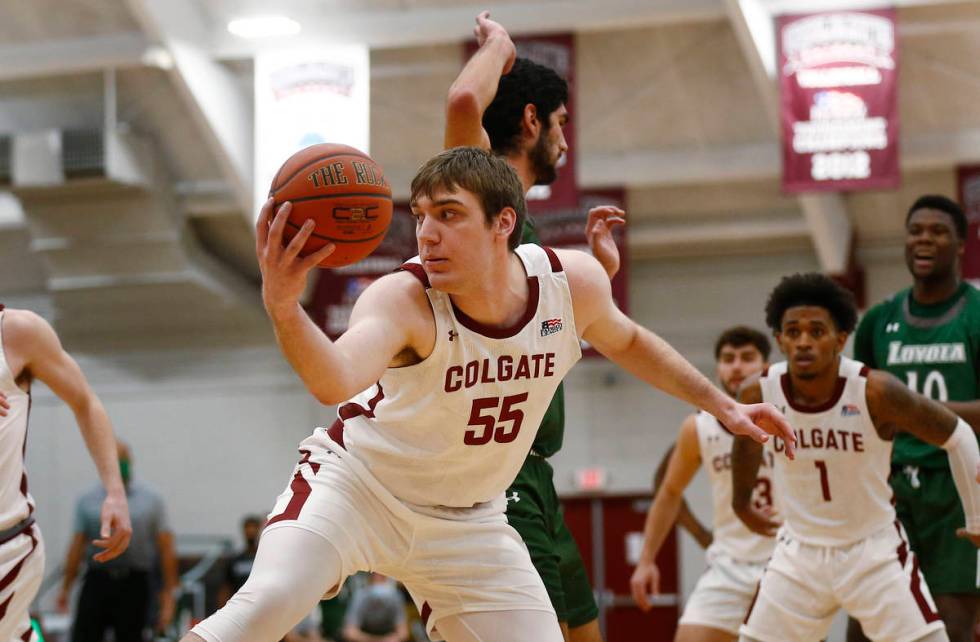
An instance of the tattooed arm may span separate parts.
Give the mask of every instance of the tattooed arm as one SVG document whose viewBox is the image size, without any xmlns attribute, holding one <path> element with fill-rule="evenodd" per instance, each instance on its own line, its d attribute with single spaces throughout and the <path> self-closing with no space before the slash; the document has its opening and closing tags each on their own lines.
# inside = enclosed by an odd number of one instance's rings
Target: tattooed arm
<svg viewBox="0 0 980 642">
<path fill-rule="evenodd" d="M 980 546 L 980 485 L 976 478 L 980 457 L 980 451 L 975 434 L 968 424 L 939 403 L 913 392 L 892 375 L 881 371 L 873 370 L 869 373 L 866 391 L 868 408 L 879 435 L 885 439 L 890 439 L 898 432 L 907 432 L 926 442 L 943 448 L 948 454 L 951 472 L 966 515 L 966 528 L 958 530 L 958 535 L 969 538 L 975 545 Z"/>
</svg>

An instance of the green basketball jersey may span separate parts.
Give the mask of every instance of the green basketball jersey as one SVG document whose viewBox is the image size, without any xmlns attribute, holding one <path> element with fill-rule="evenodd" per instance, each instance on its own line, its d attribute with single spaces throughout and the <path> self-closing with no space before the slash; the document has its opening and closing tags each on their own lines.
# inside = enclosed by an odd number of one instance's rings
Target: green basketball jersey
<svg viewBox="0 0 980 642">
<path fill-rule="evenodd" d="M 980 291 L 964 282 L 950 299 L 934 305 L 919 305 L 913 299 L 909 288 L 870 309 L 858 327 L 855 339 L 855 358 L 873 368 L 888 371 L 906 383 L 912 390 L 939 401 L 970 401 L 980 397 Z M 895 439 L 892 463 L 933 467 L 947 467 L 948 463 L 945 451 L 901 432 Z"/>
<path fill-rule="evenodd" d="M 563 384 L 559 384 L 554 396 L 542 420 L 532 448 L 537 453 L 545 457 L 549 457 L 559 451 L 563 443 L 564 420 Z M 540 241 L 531 218 L 527 217 L 524 224 L 522 242 L 541 245 Z"/>
</svg>

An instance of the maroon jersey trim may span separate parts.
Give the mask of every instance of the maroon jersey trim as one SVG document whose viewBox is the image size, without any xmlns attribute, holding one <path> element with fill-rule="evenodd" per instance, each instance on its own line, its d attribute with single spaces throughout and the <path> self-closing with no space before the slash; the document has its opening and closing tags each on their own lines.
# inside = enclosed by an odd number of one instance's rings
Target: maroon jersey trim
<svg viewBox="0 0 980 642">
<path fill-rule="evenodd" d="M 427 601 L 424 601 L 422 607 L 420 614 L 422 620 L 423 626 L 427 626 L 430 617 L 432 612 L 431 608 Z"/>
<path fill-rule="evenodd" d="M 301 468 L 304 464 L 308 464 L 315 476 L 318 472 L 321 464 L 310 461 L 311 451 L 304 449 L 298 450 L 302 455 L 290 486 L 291 496 L 283 512 L 275 516 L 268 521 L 267 526 L 280 521 L 297 519 L 303 506 L 309 497 L 312 490 L 310 484 L 303 476 Z"/>
<path fill-rule="evenodd" d="M 940 620 L 940 616 L 937 612 L 933 611 L 922 593 L 921 589 L 922 579 L 919 573 L 919 564 L 918 559 L 913 552 L 909 552 L 908 545 L 903 535 L 899 522 L 896 520 L 894 524 L 900 538 L 901 542 L 897 548 L 898 560 L 904 570 L 909 554 L 912 555 L 912 565 L 910 581 L 910 589 L 918 607 L 923 617 L 927 623 L 931 623 Z"/>
<path fill-rule="evenodd" d="M 867 378 L 870 371 L 870 368 L 866 365 L 864 365 L 861 369 L 858 375 L 864 378 Z"/>
<path fill-rule="evenodd" d="M 830 398 L 825 402 L 815 406 L 811 406 L 795 403 L 792 398 L 790 384 L 790 377 L 789 373 L 784 373 L 780 379 L 781 386 L 788 405 L 795 410 L 799 412 L 813 414 L 824 412 L 834 407 L 840 399 L 843 394 L 846 384 L 846 378 L 838 377 L 834 391 Z"/>
<path fill-rule="evenodd" d="M 553 249 L 549 247 L 542 247 L 548 257 L 551 266 L 552 272 L 563 272 L 563 267 L 559 259 Z"/>
<path fill-rule="evenodd" d="M 425 289 L 429 289 L 431 286 L 427 275 L 421 265 L 416 263 L 404 263 L 394 271 L 405 271 L 413 275 L 417 279 L 418 279 Z"/>
<path fill-rule="evenodd" d="M 533 318 L 537 310 L 540 296 L 538 278 L 529 276 L 527 280 L 529 291 L 527 304 L 524 314 L 515 324 L 509 327 L 501 328 L 485 325 L 468 316 L 452 302 L 452 308 L 455 316 L 461 325 L 472 331 L 489 338 L 498 339 L 504 339 L 512 337 L 519 333 Z"/>
<path fill-rule="evenodd" d="M 377 405 L 384 397 L 384 392 L 380 382 L 377 382 L 378 392 L 373 398 L 369 400 L 367 408 L 353 402 L 345 404 L 338 409 L 338 418 L 327 430 L 328 436 L 339 445 L 346 450 L 346 446 L 344 442 L 344 422 L 351 418 L 359 416 L 365 416 L 369 418 L 375 418 L 374 411 Z"/>
<path fill-rule="evenodd" d="M 17 578 L 25 562 L 34 552 L 37 547 L 38 542 L 32 528 L 28 533 L 32 543 L 30 550 L 25 554 L 21 558 L 17 563 L 0 581 L 0 592 L 8 586 Z M 4 618 L 10 603 L 14 597 L 15 591 L 4 602 L 0 603 L 0 621 Z"/>
</svg>

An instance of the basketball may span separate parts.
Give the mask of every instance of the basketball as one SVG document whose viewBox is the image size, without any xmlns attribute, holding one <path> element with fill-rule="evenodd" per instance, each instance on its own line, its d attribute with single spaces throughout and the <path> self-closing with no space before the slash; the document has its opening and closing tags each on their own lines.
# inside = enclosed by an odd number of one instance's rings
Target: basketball
<svg viewBox="0 0 980 642">
<path fill-rule="evenodd" d="M 392 217 L 392 201 L 391 190 L 380 165 L 364 153 L 350 146 L 326 143 L 309 146 L 297 152 L 282 165 L 272 182 L 270 196 L 274 198 L 276 209 L 287 201 L 293 204 L 283 234 L 284 244 L 288 244 L 307 219 L 313 219 L 315 227 L 299 255 L 305 256 L 333 242 L 337 249 L 320 263 L 320 267 L 338 267 L 352 264 L 366 257 L 382 242 Z"/>
</svg>

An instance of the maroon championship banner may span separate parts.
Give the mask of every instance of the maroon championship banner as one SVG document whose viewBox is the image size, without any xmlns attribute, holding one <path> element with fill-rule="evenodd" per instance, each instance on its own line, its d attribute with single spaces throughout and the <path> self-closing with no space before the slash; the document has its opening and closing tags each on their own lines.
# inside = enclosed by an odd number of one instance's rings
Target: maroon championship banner
<svg viewBox="0 0 980 642">
<path fill-rule="evenodd" d="M 958 167 L 958 183 L 959 199 L 965 211 L 968 223 L 967 237 L 965 244 L 965 253 L 962 266 L 963 278 L 974 282 L 980 285 L 980 166 Z"/>
<path fill-rule="evenodd" d="M 787 192 L 865 190 L 897 187 L 900 180 L 898 144 L 896 13 L 894 9 L 843 11 L 801 15 L 782 15 L 777 18 L 777 32 L 783 156 L 783 189 Z"/>
</svg>

